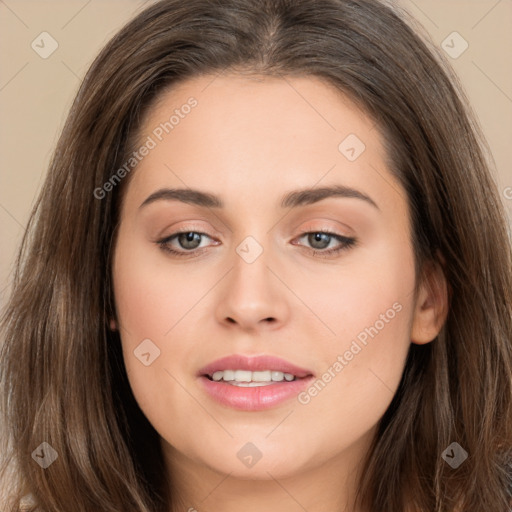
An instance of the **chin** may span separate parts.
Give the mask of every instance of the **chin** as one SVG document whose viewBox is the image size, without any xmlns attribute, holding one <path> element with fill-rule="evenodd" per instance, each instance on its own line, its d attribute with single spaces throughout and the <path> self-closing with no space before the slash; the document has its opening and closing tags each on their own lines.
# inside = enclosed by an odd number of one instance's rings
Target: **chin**
<svg viewBox="0 0 512 512">
<path fill-rule="evenodd" d="M 279 446 L 268 442 L 255 440 L 255 442 L 233 443 L 227 449 L 226 445 L 220 447 L 213 458 L 211 451 L 207 457 L 202 458 L 202 463 L 218 473 L 228 474 L 232 477 L 247 480 L 268 480 L 273 478 L 280 479 L 289 477 L 298 471 L 304 471 L 310 459 L 306 456 L 303 443 L 298 443 L 301 448 L 299 456 L 296 444 L 288 447 Z"/>
</svg>

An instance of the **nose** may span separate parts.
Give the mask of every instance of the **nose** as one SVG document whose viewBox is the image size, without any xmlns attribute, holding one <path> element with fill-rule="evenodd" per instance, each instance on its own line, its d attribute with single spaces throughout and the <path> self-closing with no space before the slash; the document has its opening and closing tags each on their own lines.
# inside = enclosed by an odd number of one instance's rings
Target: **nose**
<svg viewBox="0 0 512 512">
<path fill-rule="evenodd" d="M 286 289 L 282 281 L 276 275 L 279 271 L 268 266 L 268 262 L 265 249 L 262 254 L 254 261 L 250 263 L 235 253 L 232 269 L 223 281 L 222 288 L 219 292 L 219 299 L 216 309 L 217 320 L 225 326 L 233 328 L 237 326 L 244 331 L 254 331 L 262 329 L 278 329 L 288 321 L 290 312 Z"/>
</svg>

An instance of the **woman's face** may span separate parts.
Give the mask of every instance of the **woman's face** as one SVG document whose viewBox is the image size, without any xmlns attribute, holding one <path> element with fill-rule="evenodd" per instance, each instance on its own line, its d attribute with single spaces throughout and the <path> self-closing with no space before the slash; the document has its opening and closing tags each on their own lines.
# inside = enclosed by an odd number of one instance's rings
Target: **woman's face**
<svg viewBox="0 0 512 512">
<path fill-rule="evenodd" d="M 386 166 L 383 142 L 375 124 L 335 89 L 316 78 L 250 78 L 232 75 L 195 77 L 166 92 L 145 119 L 141 129 L 135 169 L 124 199 L 113 267 L 117 319 L 129 381 L 141 409 L 158 432 L 170 462 L 196 464 L 244 478 L 277 478 L 331 464 L 360 460 L 398 386 L 411 340 L 421 343 L 436 337 L 421 321 L 423 307 L 414 296 L 415 272 L 406 193 Z"/>
</svg>

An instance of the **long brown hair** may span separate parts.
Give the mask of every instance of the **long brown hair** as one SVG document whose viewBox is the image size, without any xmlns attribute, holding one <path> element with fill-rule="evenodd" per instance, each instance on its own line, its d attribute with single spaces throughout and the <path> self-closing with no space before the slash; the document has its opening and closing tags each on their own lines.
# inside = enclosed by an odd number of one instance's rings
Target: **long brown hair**
<svg viewBox="0 0 512 512">
<path fill-rule="evenodd" d="M 90 512 L 169 511 L 173 500 L 166 493 L 165 472 L 157 435 L 136 404 L 125 373 L 118 334 L 107 327 L 115 311 L 109 264 L 126 178 L 99 198 L 97 192 L 128 159 L 144 114 L 163 90 L 190 77 L 227 70 L 273 76 L 314 75 L 339 88 L 375 120 L 386 141 L 389 165 L 406 190 L 412 215 L 418 281 L 426 262 L 442 264 L 450 289 L 450 312 L 439 336 L 431 344 L 411 346 L 400 386 L 381 422 L 362 474 L 358 497 L 362 508 L 372 512 L 492 512 L 506 512 L 510 504 L 510 461 L 512 442 L 512 270 L 510 242 L 504 214 L 487 161 L 485 145 L 456 78 L 396 10 L 374 0 L 163 0 L 147 8 L 113 37 L 93 63 L 80 88 L 67 119 L 20 250 L 10 302 L 4 313 L 1 375 L 7 468 L 15 468 L 11 510 L 18 511 L 21 495 L 30 493 L 37 504 L 29 510 Z M 455 441 L 468 453 L 468 459 L 455 470 L 442 459 L 442 452 Z M 44 441 L 58 453 L 58 460 L 43 470 L 31 456 Z"/>
</svg>

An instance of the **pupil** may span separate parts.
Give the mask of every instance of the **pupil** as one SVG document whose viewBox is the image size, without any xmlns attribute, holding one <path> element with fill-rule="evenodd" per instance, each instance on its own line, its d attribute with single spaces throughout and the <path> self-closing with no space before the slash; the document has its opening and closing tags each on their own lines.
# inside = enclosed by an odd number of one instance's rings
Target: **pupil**
<svg viewBox="0 0 512 512">
<path fill-rule="evenodd" d="M 313 233 L 315 234 L 309 235 L 310 239 L 309 241 L 311 245 L 315 248 L 320 249 L 326 248 L 329 244 L 330 235 L 323 233 Z M 318 242 L 320 242 L 320 246 L 317 245 Z M 323 239 L 323 244 L 322 242 Z"/>
<path fill-rule="evenodd" d="M 186 233 L 182 233 L 180 236 L 180 243 L 184 248 L 193 249 L 197 247 L 199 245 L 200 241 L 200 235 L 197 233 L 193 232 L 190 232 Z M 194 242 L 194 238 L 197 243 L 196 245 Z"/>
</svg>

